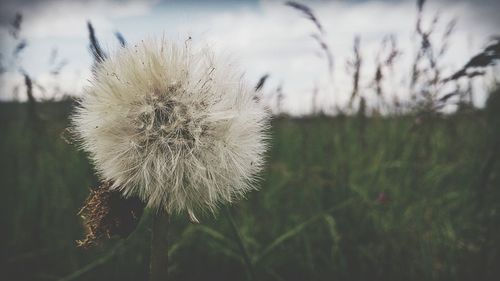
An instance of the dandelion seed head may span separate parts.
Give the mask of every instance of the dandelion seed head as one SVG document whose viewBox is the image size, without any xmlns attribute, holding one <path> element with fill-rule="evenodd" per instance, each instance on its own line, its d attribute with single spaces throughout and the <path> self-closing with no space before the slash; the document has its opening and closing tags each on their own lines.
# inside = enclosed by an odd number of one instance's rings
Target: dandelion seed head
<svg viewBox="0 0 500 281">
<path fill-rule="evenodd" d="M 201 210 L 214 210 L 219 204 L 234 201 L 255 187 L 255 182 L 264 164 L 269 113 L 262 105 L 253 100 L 253 90 L 242 81 L 241 74 L 228 63 L 218 59 L 207 49 L 195 51 L 188 45 L 180 47 L 168 42 L 150 40 L 129 48 L 122 48 L 99 65 L 72 117 L 72 125 L 83 150 L 88 152 L 102 180 L 113 182 L 111 188 L 119 190 L 126 196 L 139 196 L 149 207 L 172 212 L 187 211 L 190 217 L 194 217 L 193 212 Z"/>
</svg>

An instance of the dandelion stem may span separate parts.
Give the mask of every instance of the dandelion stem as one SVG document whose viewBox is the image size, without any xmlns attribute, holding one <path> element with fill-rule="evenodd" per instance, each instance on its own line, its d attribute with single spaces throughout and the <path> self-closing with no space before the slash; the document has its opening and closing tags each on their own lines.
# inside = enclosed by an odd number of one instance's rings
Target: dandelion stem
<svg viewBox="0 0 500 281">
<path fill-rule="evenodd" d="M 167 237 L 169 224 L 169 219 L 168 214 L 164 211 L 154 214 L 151 242 L 150 269 L 150 281 L 163 281 L 168 279 L 168 241 Z"/>
<path fill-rule="evenodd" d="M 252 263 L 250 257 L 242 240 L 241 236 L 235 223 L 232 215 L 229 208 L 227 207 L 223 209 L 225 209 L 225 213 L 231 227 L 231 229 L 235 238 L 244 260 L 248 275 L 250 280 L 255 280 L 254 276 L 255 277 Z"/>
</svg>

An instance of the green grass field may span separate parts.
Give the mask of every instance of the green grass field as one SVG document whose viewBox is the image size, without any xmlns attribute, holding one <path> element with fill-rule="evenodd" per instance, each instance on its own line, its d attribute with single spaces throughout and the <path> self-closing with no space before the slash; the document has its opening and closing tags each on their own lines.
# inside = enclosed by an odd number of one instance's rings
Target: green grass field
<svg viewBox="0 0 500 281">
<path fill-rule="evenodd" d="M 170 237 L 170 280 L 449 280 L 500 280 L 500 169 L 499 156 L 500 124 L 498 100 L 499 93 L 494 93 L 485 110 L 468 110 L 450 116 L 412 115 L 391 117 L 338 116 L 334 118 L 321 116 L 298 119 L 278 117 L 272 121 L 272 147 L 268 155 L 268 166 L 262 178 L 260 191 L 251 193 L 247 199 L 216 214 L 202 216 L 200 225 L 190 224 L 185 216 L 173 216 Z M 83 228 L 77 214 L 91 187 L 98 182 L 85 155 L 63 139 L 71 102 L 37 104 L 38 120 L 29 115 L 27 104 L 0 104 L 0 120 L 1 246 L 1 272 L 3 280 L 147 280 L 149 259 L 150 214 L 146 211 L 136 231 L 126 239 L 112 239 L 101 246 L 87 250 L 77 248 L 75 240 L 83 238 Z M 230 221 L 235 223 L 246 251 L 242 251 Z M 252 261 L 245 264 L 245 254 Z"/>
</svg>

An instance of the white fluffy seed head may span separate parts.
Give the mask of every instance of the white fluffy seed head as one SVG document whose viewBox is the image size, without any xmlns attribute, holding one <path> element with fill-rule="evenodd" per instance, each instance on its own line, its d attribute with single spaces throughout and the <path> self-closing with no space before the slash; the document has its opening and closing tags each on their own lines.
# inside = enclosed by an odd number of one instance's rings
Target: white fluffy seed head
<svg viewBox="0 0 500 281">
<path fill-rule="evenodd" d="M 114 183 L 112 188 L 121 190 L 125 196 L 137 195 L 150 207 L 171 212 L 187 211 L 191 216 L 194 211 L 212 210 L 219 204 L 233 201 L 241 197 L 248 191 L 254 189 L 256 177 L 262 168 L 267 144 L 268 111 L 253 100 L 254 91 L 241 80 L 241 75 L 227 63 L 216 61 L 210 50 L 193 51 L 187 44 L 180 47 L 168 42 L 151 40 L 132 47 L 121 49 L 100 65 L 81 99 L 72 118 L 72 127 L 84 150 L 88 152 L 102 180 L 109 180 Z"/>
</svg>

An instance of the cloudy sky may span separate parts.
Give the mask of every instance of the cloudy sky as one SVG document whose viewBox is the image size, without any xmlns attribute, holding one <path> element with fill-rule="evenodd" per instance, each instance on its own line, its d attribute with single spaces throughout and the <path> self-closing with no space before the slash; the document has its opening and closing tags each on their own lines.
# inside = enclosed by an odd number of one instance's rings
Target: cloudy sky
<svg viewBox="0 0 500 281">
<path fill-rule="evenodd" d="M 77 95 L 86 84 L 92 59 L 87 49 L 88 43 L 86 24 L 88 20 L 92 22 L 102 45 L 111 52 L 119 46 L 114 34 L 118 30 L 131 44 L 144 38 L 164 35 L 174 41 L 182 42 L 191 35 L 194 44 L 213 47 L 219 55 L 227 56 L 238 62 L 250 84 L 255 84 L 262 75 L 269 73 L 270 77 L 263 92 L 271 103 L 277 88 L 281 86 L 286 98 L 284 106 L 287 110 L 297 113 L 307 112 L 311 106 L 311 93 L 318 91 L 319 104 L 325 107 L 345 103 L 350 94 L 352 82 L 345 70 L 347 61 L 352 55 L 353 40 L 358 35 L 361 39 L 361 53 L 364 58 L 361 86 L 369 90 L 382 40 L 388 35 L 394 35 L 403 54 L 399 57 L 398 68 L 391 78 L 395 84 L 402 85 L 409 72 L 409 66 L 417 47 L 414 31 L 416 16 L 416 1 L 394 0 L 377 1 L 363 0 L 311 1 L 304 2 L 312 8 L 325 30 L 325 40 L 331 50 L 334 60 L 333 75 L 329 71 L 324 54 L 310 35 L 316 32 L 315 26 L 297 11 L 284 5 L 282 1 L 249 0 L 245 1 L 162 1 L 158 0 L 144 1 L 94 1 L 88 0 L 66 1 L 45 1 L 11 0 L 0 3 L 0 50 L 2 54 L 2 65 L 5 70 L 1 75 L 0 101 L 12 99 L 17 88 L 16 98 L 23 100 L 22 81 L 17 69 L 22 68 L 39 84 L 48 90 L 44 93 L 37 89 L 35 94 L 40 98 L 51 98 L 53 87 L 60 87 L 62 91 Z M 451 37 L 449 51 L 444 59 L 443 68 L 450 73 L 464 64 L 469 57 L 481 50 L 490 35 L 499 34 L 500 19 L 496 15 L 500 9 L 500 0 L 428 0 L 425 10 L 424 25 L 428 25 L 436 12 L 441 14 L 438 29 L 443 31 L 450 20 L 457 18 L 458 22 L 455 33 Z M 18 11 L 23 15 L 20 37 L 28 42 L 16 61 L 11 54 L 18 43 L 9 33 L 9 25 Z M 64 60 L 68 61 L 57 78 L 51 75 L 49 71 Z M 405 95 L 395 86 L 391 86 L 394 95 Z M 479 95 L 477 103 L 483 102 Z"/>
</svg>

